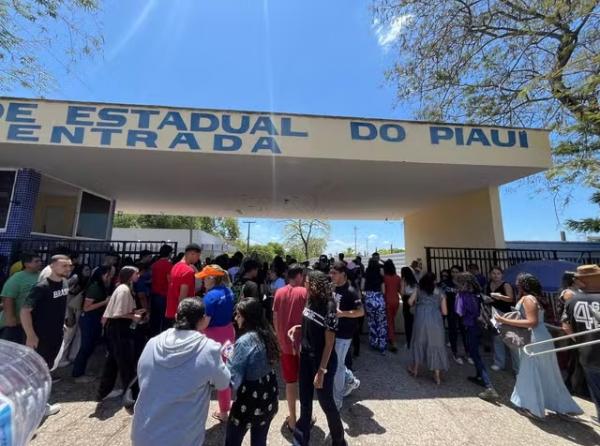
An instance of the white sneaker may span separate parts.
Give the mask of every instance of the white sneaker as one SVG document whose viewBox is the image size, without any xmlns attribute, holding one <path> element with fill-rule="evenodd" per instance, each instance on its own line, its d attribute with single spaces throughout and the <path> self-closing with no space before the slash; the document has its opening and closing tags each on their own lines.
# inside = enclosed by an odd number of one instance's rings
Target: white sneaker
<svg viewBox="0 0 600 446">
<path fill-rule="evenodd" d="M 463 359 L 457 356 L 454 356 L 453 358 L 456 363 L 460 365 L 463 365 L 464 363 Z"/>
<path fill-rule="evenodd" d="M 498 365 L 494 364 L 492 364 L 490 368 L 492 369 L 490 370 L 496 371 L 496 372 L 501 370 L 501 369 Z"/>
<path fill-rule="evenodd" d="M 97 379 L 95 377 L 87 375 L 84 375 L 74 378 L 74 382 L 80 384 L 88 384 L 93 382 Z"/>
<path fill-rule="evenodd" d="M 468 363 L 472 365 L 474 365 L 474 362 L 472 358 L 468 357 L 467 360 Z"/>
<path fill-rule="evenodd" d="M 45 416 L 51 416 L 56 414 L 61 411 L 61 406 L 60 404 L 56 404 L 50 405 L 51 404 L 46 404 L 46 411 Z"/>
<path fill-rule="evenodd" d="M 349 395 L 355 390 L 359 388 L 360 384 L 360 380 L 357 378 L 355 378 L 349 385 L 343 395 L 345 397 Z"/>
<path fill-rule="evenodd" d="M 118 397 L 123 393 L 123 390 L 121 389 L 113 389 L 108 395 L 103 398 L 103 401 L 106 400 Z"/>
</svg>

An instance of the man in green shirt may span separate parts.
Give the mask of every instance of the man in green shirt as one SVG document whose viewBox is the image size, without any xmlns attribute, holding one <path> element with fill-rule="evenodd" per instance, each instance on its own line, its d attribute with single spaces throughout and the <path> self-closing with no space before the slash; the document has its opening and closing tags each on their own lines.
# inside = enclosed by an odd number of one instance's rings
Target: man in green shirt
<svg viewBox="0 0 600 446">
<path fill-rule="evenodd" d="M 0 339 L 6 340 L 22 344 L 25 344 L 25 336 L 20 322 L 19 315 L 22 306 L 32 287 L 37 283 L 42 264 L 40 256 L 33 253 L 25 253 L 21 256 L 24 269 L 10 276 L 4 285 L 0 293 L 4 310 L 0 314 Z"/>
</svg>

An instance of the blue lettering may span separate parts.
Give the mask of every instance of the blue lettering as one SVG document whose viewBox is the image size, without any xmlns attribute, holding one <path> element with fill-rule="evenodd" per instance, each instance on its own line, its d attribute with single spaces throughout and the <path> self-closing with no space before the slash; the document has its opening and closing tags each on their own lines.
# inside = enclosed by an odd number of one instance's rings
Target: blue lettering
<svg viewBox="0 0 600 446">
<path fill-rule="evenodd" d="M 189 149 L 195 150 L 199 150 L 200 147 L 193 133 L 186 132 L 182 132 L 177 134 L 169 146 L 170 149 L 174 149 L 179 144 L 186 144 Z"/>
<path fill-rule="evenodd" d="M 377 135 L 377 129 L 374 125 L 370 123 L 360 122 L 356 122 L 352 121 L 354 122 L 350 122 L 351 134 L 351 138 L 354 140 L 372 140 L 376 139 Z M 360 129 L 367 129 L 367 134 L 363 134 Z"/>
<path fill-rule="evenodd" d="M 35 123 L 35 118 L 27 117 L 32 115 L 32 110 L 37 108 L 39 104 L 33 103 L 18 103 L 10 102 L 8 106 L 6 117 L 6 122 L 31 123 Z"/>
<path fill-rule="evenodd" d="M 171 111 L 166 114 L 164 118 L 158 127 L 159 130 L 163 128 L 167 125 L 175 126 L 177 130 L 181 131 L 183 130 L 187 130 L 187 127 L 179 112 L 175 111 Z"/>
<path fill-rule="evenodd" d="M 114 134 L 118 134 L 122 133 L 122 129 L 106 128 L 93 128 L 92 127 L 91 132 L 96 132 L 101 134 L 100 143 L 102 145 L 110 145 L 112 141 L 112 135 Z"/>
<path fill-rule="evenodd" d="M 156 141 L 157 137 L 157 133 L 152 131 L 138 130 L 129 130 L 127 137 L 127 146 L 136 147 L 136 143 L 139 142 L 145 144 L 149 148 L 157 148 Z"/>
<path fill-rule="evenodd" d="M 476 129 L 471 129 L 469 136 L 467 140 L 466 145 L 469 146 L 474 142 L 479 142 L 484 146 L 490 146 L 490 143 L 487 137 L 482 129 L 474 128 Z"/>
<path fill-rule="evenodd" d="M 191 120 L 190 131 L 200 131 L 211 132 L 216 130 L 219 126 L 219 122 L 218 117 L 213 114 L 208 113 L 192 112 L 191 115 Z M 201 121 L 204 119 L 209 121 L 208 125 L 204 126 L 201 125 Z"/>
<path fill-rule="evenodd" d="M 82 144 L 84 137 L 84 131 L 85 127 L 76 127 L 72 133 L 67 127 L 63 126 L 53 126 L 51 134 L 50 142 L 58 144 L 62 143 L 63 136 L 67 139 L 69 143 L 78 144 Z"/>
<path fill-rule="evenodd" d="M 491 129 L 491 139 L 493 144 L 500 147 L 514 147 L 516 140 L 515 130 L 508 130 L 507 133 L 508 137 L 508 141 L 504 142 L 500 140 L 499 130 L 495 129 Z"/>
<path fill-rule="evenodd" d="M 218 151 L 239 151 L 242 145 L 242 141 L 240 137 L 236 136 L 228 135 L 214 134 L 214 141 L 213 150 Z"/>
<path fill-rule="evenodd" d="M 381 138 L 385 141 L 392 142 L 399 142 L 405 139 L 406 133 L 402 126 L 395 124 L 385 124 L 380 127 L 380 134 Z M 390 130 L 393 130 L 391 136 L 390 134 Z"/>
<path fill-rule="evenodd" d="M 150 125 L 150 119 L 152 115 L 158 115 L 160 112 L 156 110 L 133 109 L 132 109 L 130 112 L 138 115 L 138 123 L 137 127 L 143 129 L 148 129 Z"/>
<path fill-rule="evenodd" d="M 233 128 L 231 124 L 231 115 L 225 114 L 222 117 L 222 127 L 225 132 L 230 133 L 238 134 L 242 134 L 247 132 L 249 128 L 250 119 L 248 115 L 242 115 L 241 117 L 240 124 L 238 128 Z"/>
<path fill-rule="evenodd" d="M 449 127 L 445 127 L 431 126 L 430 129 L 430 139 L 432 144 L 439 144 L 441 140 L 452 140 L 454 131 Z"/>
<path fill-rule="evenodd" d="M 126 115 L 129 109 L 123 108 L 103 108 L 98 111 L 98 116 L 101 121 L 97 123 L 98 126 L 105 127 L 122 127 L 126 124 L 127 120 Z"/>
<path fill-rule="evenodd" d="M 259 116 L 250 133 L 254 134 L 258 131 L 264 131 L 268 133 L 266 134 L 273 135 L 278 135 L 277 129 L 275 127 L 270 117 L 266 116 Z"/>
<path fill-rule="evenodd" d="M 299 131 L 294 131 L 292 128 L 292 118 L 287 117 L 283 117 L 281 120 L 281 136 L 302 137 L 307 137 L 309 132 Z"/>
<path fill-rule="evenodd" d="M 68 107 L 67 113 L 66 124 L 69 125 L 75 125 L 92 126 L 94 123 L 91 121 L 84 121 L 78 119 L 82 118 L 89 118 L 91 112 L 96 112 L 96 107 L 92 106 L 72 106 L 72 105 Z"/>
<path fill-rule="evenodd" d="M 34 130 L 38 130 L 42 127 L 40 125 L 24 124 L 12 124 L 8 126 L 7 140 L 24 141 L 28 141 L 35 142 L 39 140 L 40 137 L 34 136 Z"/>
<path fill-rule="evenodd" d="M 528 148 L 528 136 L 527 131 L 519 131 L 519 142 L 521 147 L 524 148 Z"/>
<path fill-rule="evenodd" d="M 454 128 L 456 145 L 464 145 L 464 135 L 463 128 L 459 127 Z"/>
<path fill-rule="evenodd" d="M 273 153 L 277 154 L 281 152 L 276 141 L 274 137 L 260 137 L 252 149 L 252 154 L 260 150 L 269 150 Z"/>
</svg>

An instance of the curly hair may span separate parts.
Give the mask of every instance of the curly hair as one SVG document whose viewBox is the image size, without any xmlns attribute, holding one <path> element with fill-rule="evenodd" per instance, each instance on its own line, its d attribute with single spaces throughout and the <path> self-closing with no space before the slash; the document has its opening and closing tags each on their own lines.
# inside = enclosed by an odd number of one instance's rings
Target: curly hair
<svg viewBox="0 0 600 446">
<path fill-rule="evenodd" d="M 517 277 L 516 282 L 517 286 L 521 288 L 524 293 L 533 295 L 537 297 L 542 297 L 542 286 L 539 280 L 533 275 L 529 273 L 520 273 Z"/>
<path fill-rule="evenodd" d="M 331 291 L 331 286 L 327 275 L 320 271 L 316 270 L 311 270 L 308 274 L 307 278 L 308 282 L 307 288 L 308 292 L 308 296 L 311 302 L 316 303 L 327 300 L 332 296 Z"/>
<path fill-rule="evenodd" d="M 468 272 L 462 272 L 458 275 L 456 280 L 458 284 L 467 288 L 467 290 L 475 294 L 481 293 L 481 286 L 474 275 Z"/>
</svg>

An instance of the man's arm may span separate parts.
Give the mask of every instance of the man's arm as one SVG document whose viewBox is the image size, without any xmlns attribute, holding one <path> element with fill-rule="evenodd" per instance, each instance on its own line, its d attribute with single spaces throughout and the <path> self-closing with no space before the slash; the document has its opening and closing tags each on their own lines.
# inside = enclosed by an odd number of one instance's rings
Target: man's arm
<svg viewBox="0 0 600 446">
<path fill-rule="evenodd" d="M 182 284 L 181 286 L 180 284 L 179 302 L 188 297 L 188 285 L 186 284 Z"/>
<path fill-rule="evenodd" d="M 15 300 L 11 297 L 6 297 L 2 296 L 2 302 L 4 317 L 4 325 L 7 327 L 15 327 L 17 324 L 17 319 L 15 309 Z"/>
<path fill-rule="evenodd" d="M 33 349 L 37 349 L 38 344 L 39 340 L 34 330 L 33 325 L 31 313 L 33 308 L 27 307 L 23 307 L 20 312 L 21 323 L 26 335 L 26 345 Z"/>
</svg>

